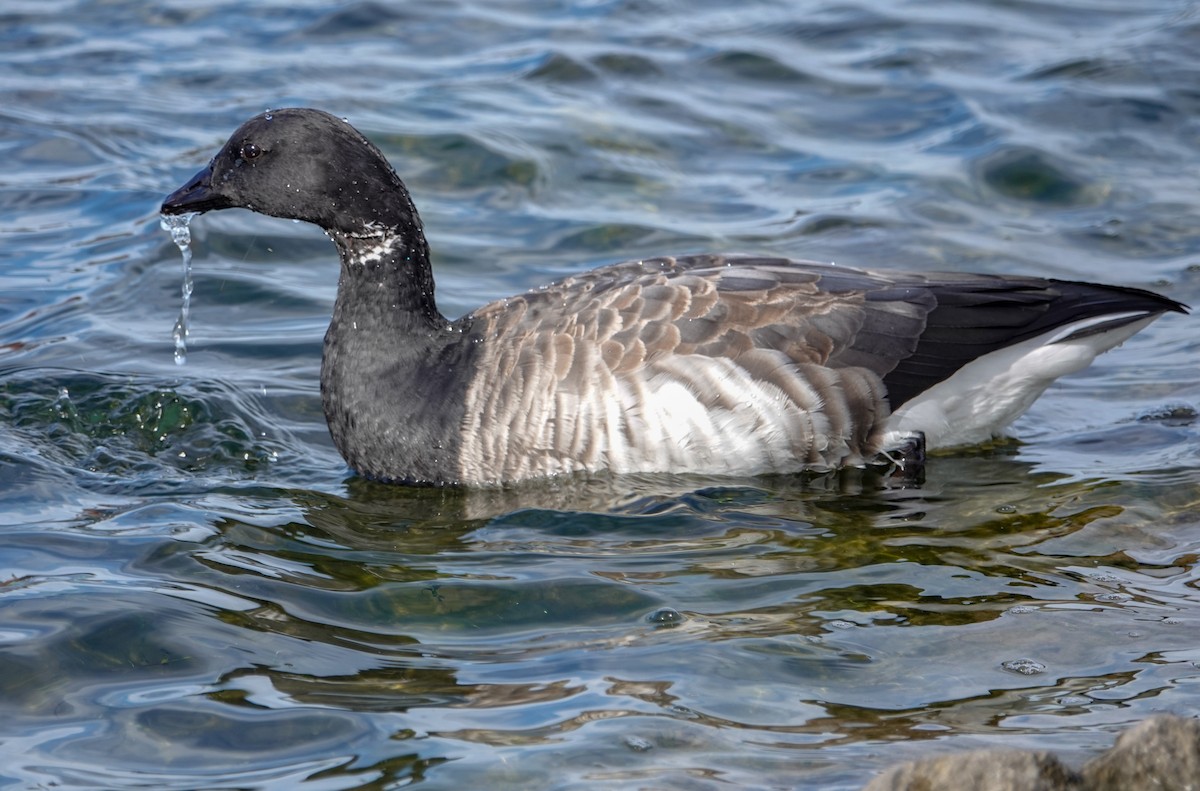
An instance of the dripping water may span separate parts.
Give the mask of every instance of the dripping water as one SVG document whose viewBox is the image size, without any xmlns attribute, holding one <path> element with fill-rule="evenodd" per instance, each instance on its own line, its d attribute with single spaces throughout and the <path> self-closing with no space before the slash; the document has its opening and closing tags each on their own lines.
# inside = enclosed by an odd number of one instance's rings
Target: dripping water
<svg viewBox="0 0 1200 791">
<path fill-rule="evenodd" d="M 162 215 L 160 223 L 161 228 L 170 233 L 172 240 L 181 252 L 183 277 L 181 290 L 182 300 L 180 312 L 172 332 L 174 343 L 174 360 L 177 365 L 183 365 L 186 361 L 190 306 L 190 302 L 193 289 L 191 270 L 192 252 L 190 248 L 190 230 L 188 226 L 194 214 L 189 213 L 180 215 Z"/>
</svg>

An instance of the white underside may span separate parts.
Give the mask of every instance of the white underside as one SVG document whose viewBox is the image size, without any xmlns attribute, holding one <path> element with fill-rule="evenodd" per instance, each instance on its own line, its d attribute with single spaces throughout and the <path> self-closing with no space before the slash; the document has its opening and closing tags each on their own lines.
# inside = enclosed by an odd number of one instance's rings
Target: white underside
<svg viewBox="0 0 1200 791">
<path fill-rule="evenodd" d="M 629 377 L 618 383 L 620 407 L 635 437 L 631 440 L 624 432 L 611 431 L 607 440 L 608 461 L 615 472 L 719 473 L 729 475 L 746 475 L 797 470 L 805 465 L 797 457 L 797 449 L 815 446 L 819 454 L 832 456 L 827 466 L 837 465 L 845 455 L 845 438 L 830 437 L 829 421 L 820 409 L 802 410 L 777 386 L 751 378 L 740 366 L 726 358 L 710 358 L 697 355 L 678 358 L 674 371 L 659 371 L 657 375 Z M 717 391 L 735 408 L 714 408 L 703 403 Z M 813 387 L 806 385 L 813 405 L 820 408 L 822 400 Z"/>
<path fill-rule="evenodd" d="M 811 381 L 781 352 L 760 349 L 759 354 L 777 357 L 780 369 L 788 372 L 788 392 L 778 385 L 755 379 L 733 359 L 682 354 L 615 376 L 595 356 L 594 376 L 582 377 L 585 389 L 562 388 L 536 377 L 551 376 L 554 369 L 535 357 L 531 377 L 521 380 L 547 397 L 525 398 L 500 421 L 487 420 L 488 402 L 465 432 L 464 458 L 481 460 L 476 466 L 464 465 L 463 480 L 484 483 L 604 469 L 616 473 L 650 473 L 749 475 L 862 463 L 845 436 L 838 435 L 829 416 L 830 402 L 845 400 L 841 383 L 846 376 L 859 381 L 864 375 L 824 370 Z M 475 426 L 490 425 L 490 434 Z M 840 414 L 845 404 L 831 406 Z"/>
<path fill-rule="evenodd" d="M 894 412 L 887 425 L 884 449 L 895 448 L 915 432 L 924 432 L 927 449 L 946 448 L 980 443 L 999 435 L 1011 422 L 1024 413 L 1055 379 L 1087 367 L 1101 353 L 1118 345 L 1154 321 L 1157 313 L 1104 332 L 1064 341 L 1060 340 L 1090 326 L 1120 318 L 1112 315 L 1081 321 L 986 355 L 966 365 L 949 378 L 919 395 Z"/>
</svg>

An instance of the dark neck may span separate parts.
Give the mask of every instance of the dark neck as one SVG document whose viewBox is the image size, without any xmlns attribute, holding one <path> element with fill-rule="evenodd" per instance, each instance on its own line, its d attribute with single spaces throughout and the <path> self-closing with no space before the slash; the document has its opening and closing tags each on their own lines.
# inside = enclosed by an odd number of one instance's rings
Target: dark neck
<svg viewBox="0 0 1200 791">
<path fill-rule="evenodd" d="M 341 271 L 335 308 L 325 340 L 321 381 L 323 402 L 332 437 L 342 455 L 356 471 L 370 478 L 436 484 L 454 483 L 457 479 L 465 394 L 472 372 L 476 344 L 465 341 L 467 327 L 461 322 L 452 325 L 437 311 L 427 248 L 419 229 L 405 233 L 371 226 L 358 233 L 331 233 L 341 254 Z"/>
<path fill-rule="evenodd" d="M 331 231 L 330 235 L 338 248 L 341 265 L 334 319 L 347 318 L 366 322 L 379 329 L 389 328 L 403 332 L 445 328 L 449 322 L 437 310 L 428 246 L 418 221 L 414 220 L 389 227 L 374 223 L 356 232 Z"/>
</svg>

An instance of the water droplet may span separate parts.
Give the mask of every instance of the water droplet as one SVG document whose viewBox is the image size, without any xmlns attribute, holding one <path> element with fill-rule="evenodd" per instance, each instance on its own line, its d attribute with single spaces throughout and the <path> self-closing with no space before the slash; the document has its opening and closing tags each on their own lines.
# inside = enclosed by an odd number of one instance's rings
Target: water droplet
<svg viewBox="0 0 1200 791">
<path fill-rule="evenodd" d="M 673 608 L 665 607 L 657 610 L 646 616 L 646 621 L 657 626 L 673 626 L 682 623 L 686 617 Z"/>
<path fill-rule="evenodd" d="M 645 752 L 652 749 L 653 745 L 649 740 L 636 736 L 627 736 L 624 740 L 626 745 L 632 750 L 636 752 Z"/>
<path fill-rule="evenodd" d="M 180 313 L 173 328 L 172 335 L 174 343 L 174 360 L 177 365 L 182 365 L 186 362 L 187 346 L 187 339 L 189 332 L 190 301 L 193 290 L 191 271 L 192 252 L 190 248 L 190 233 L 189 224 L 195 213 L 189 213 L 180 215 L 161 215 L 160 227 L 170 233 L 173 242 L 180 250 L 182 259 L 183 281 L 181 288 L 182 300 Z"/>
<path fill-rule="evenodd" d="M 1031 606 L 1023 605 L 1018 605 L 1010 608 L 1007 613 L 1016 615 L 1027 614 L 1036 612 L 1036 608 Z"/>
<path fill-rule="evenodd" d="M 846 620 L 833 620 L 828 622 L 828 625 L 833 628 L 842 629 L 852 629 L 856 625 Z"/>
<path fill-rule="evenodd" d="M 72 419 L 77 416 L 77 411 L 70 398 L 68 388 L 60 386 L 58 390 L 58 396 L 53 405 L 60 419 Z"/>
<path fill-rule="evenodd" d="M 1013 505 L 1009 504 L 1003 504 L 996 507 L 995 510 L 997 513 L 1004 514 L 1013 514 L 1017 512 L 1017 508 Z"/>
<path fill-rule="evenodd" d="M 1019 658 L 1021 659 L 1008 660 L 1000 663 L 1001 668 L 1010 672 L 1025 675 L 1036 675 L 1044 672 L 1048 669 L 1045 664 L 1029 658 Z"/>
</svg>

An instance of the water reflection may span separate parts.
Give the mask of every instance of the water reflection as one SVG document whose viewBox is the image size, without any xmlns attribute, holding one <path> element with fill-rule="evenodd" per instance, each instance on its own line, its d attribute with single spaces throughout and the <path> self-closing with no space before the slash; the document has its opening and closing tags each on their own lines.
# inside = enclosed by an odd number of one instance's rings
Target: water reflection
<svg viewBox="0 0 1200 791">
<path fill-rule="evenodd" d="M 876 471 L 745 481 L 646 478 L 566 482 L 487 492 L 387 487 L 351 478 L 341 495 L 302 490 L 201 496 L 189 509 L 144 503 L 77 514 L 83 530 L 10 536 L 10 557 L 27 554 L 7 588 L 6 633 L 21 650 L 0 652 L 5 698 L 20 708 L 22 729 L 74 760 L 101 756 L 115 774 L 80 774 L 101 785 L 127 772 L 157 778 L 147 754 L 196 776 L 236 770 L 248 754 L 270 754 L 243 778 L 382 777 L 452 784 L 486 770 L 496 751 L 520 750 L 533 764 L 496 782 L 514 787 L 554 765 L 545 749 L 579 758 L 599 750 L 620 781 L 657 776 L 662 759 L 736 767 L 748 744 L 770 744 L 782 763 L 744 772 L 785 772 L 796 750 L 853 748 L 864 741 L 930 739 L 945 733 L 997 733 L 1031 718 L 1086 717 L 1107 703 L 1169 685 L 1193 648 L 1188 564 L 1147 567 L 1104 538 L 1114 526 L 1136 524 L 1137 486 L 1038 472 L 1011 442 L 963 456 L 931 458 L 924 488 L 900 488 Z M 1046 668 L 1032 677 L 1006 671 L 1004 662 L 1027 658 Z M 109 554 L 135 547 L 137 555 L 114 568 Z M 813 771 L 833 771 L 833 759 L 809 757 Z M 650 616 L 666 609 L 678 615 L 665 627 Z M 68 734 L 49 726 L 76 723 Z"/>
<path fill-rule="evenodd" d="M 29 3 L 5 15 L 0 124 L 6 155 L 0 214 L 0 603 L 0 784 L 29 788 L 488 788 L 855 788 L 892 761 L 959 746 L 1046 747 L 1078 754 L 1110 744 L 1112 730 L 1157 710 L 1196 710 L 1197 520 L 1196 333 L 1188 318 L 1160 322 L 1081 375 L 1060 382 L 1015 430 L 1026 441 L 933 460 L 919 489 L 867 475 L 725 481 L 676 479 L 571 481 L 497 492 L 402 490 L 351 479 L 328 438 L 315 382 L 337 271 L 330 242 L 312 229 L 231 212 L 203 224 L 187 367 L 175 366 L 166 332 L 179 300 L 179 254 L 156 226 L 161 197 L 241 119 L 268 106 L 306 102 L 349 117 L 386 151 L 416 194 L 436 255 L 440 297 L 452 312 L 617 258 L 709 250 L 775 253 L 877 267 L 1034 273 L 1148 286 L 1200 303 L 1200 209 L 1195 188 L 1195 26 L 1174 0 L 1130 4 L 1026 3 L 689 3 L 427 4 L 397 12 L 380 3 L 206 2 L 178 4 Z"/>
</svg>

